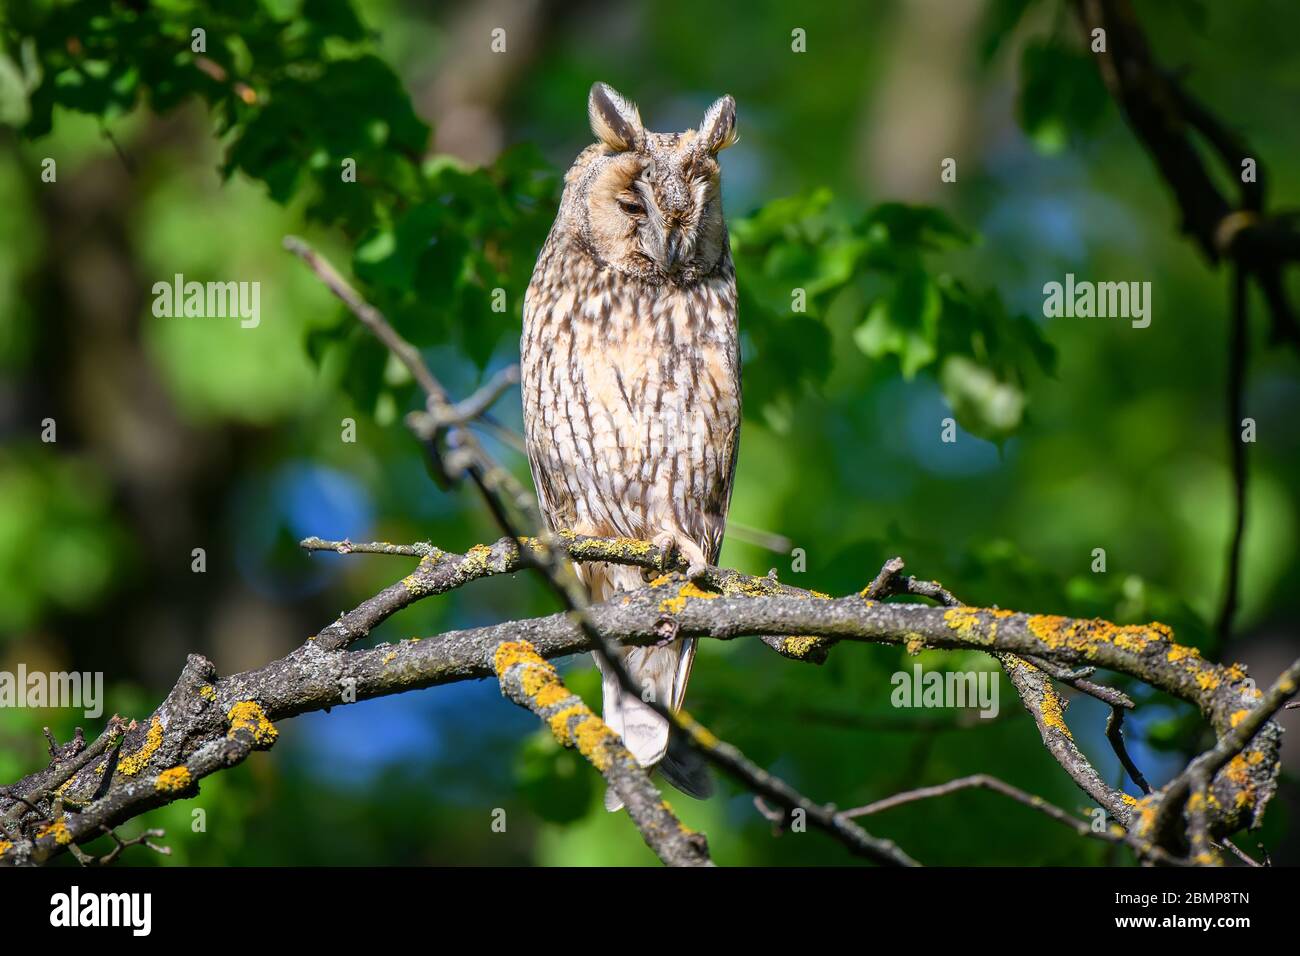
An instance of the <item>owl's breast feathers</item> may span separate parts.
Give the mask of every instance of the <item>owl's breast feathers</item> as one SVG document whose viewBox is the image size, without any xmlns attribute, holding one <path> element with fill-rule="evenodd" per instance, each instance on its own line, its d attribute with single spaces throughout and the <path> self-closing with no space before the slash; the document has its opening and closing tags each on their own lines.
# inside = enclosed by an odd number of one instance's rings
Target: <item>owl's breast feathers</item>
<svg viewBox="0 0 1300 956">
<path fill-rule="evenodd" d="M 553 528 L 648 538 L 666 532 L 699 546 L 706 560 L 716 561 L 731 490 L 740 418 L 739 358 L 734 269 L 725 255 L 711 275 L 687 285 L 654 285 L 604 267 L 578 246 L 552 235 L 540 257 L 525 299 L 521 360 L 525 429 L 530 461 L 544 511 Z"/>
</svg>

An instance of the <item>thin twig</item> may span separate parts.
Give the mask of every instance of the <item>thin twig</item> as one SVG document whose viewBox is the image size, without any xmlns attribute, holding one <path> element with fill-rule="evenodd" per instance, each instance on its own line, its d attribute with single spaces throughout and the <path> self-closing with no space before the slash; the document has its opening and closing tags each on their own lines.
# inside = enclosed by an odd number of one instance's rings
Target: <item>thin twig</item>
<svg viewBox="0 0 1300 956">
<path fill-rule="evenodd" d="M 387 542 L 375 542 L 361 543 L 348 540 L 326 540 L 313 536 L 302 540 L 298 546 L 308 551 L 328 551 L 346 555 L 354 553 L 377 554 L 417 557 L 436 557 L 443 553 L 427 542 L 417 542 L 413 544 L 394 544 Z"/>
<path fill-rule="evenodd" d="M 1134 782 L 1145 793 L 1149 794 L 1153 792 L 1152 788 L 1127 751 L 1122 732 L 1122 727 L 1124 716 L 1124 709 L 1118 706 L 1112 706 L 1111 712 L 1108 718 L 1106 728 L 1106 735 L 1123 768 Z"/>
<path fill-rule="evenodd" d="M 1227 379 L 1227 429 L 1228 447 L 1232 468 L 1234 495 L 1234 521 L 1227 555 L 1224 590 L 1215 629 L 1218 639 L 1217 650 L 1221 653 L 1231 638 L 1233 619 L 1238 605 L 1243 545 L 1246 521 L 1248 484 L 1246 446 L 1240 431 L 1243 426 L 1245 377 L 1248 347 L 1247 287 L 1245 270 L 1238 264 L 1233 270 L 1232 312 L 1229 324 L 1228 370 Z"/>
<path fill-rule="evenodd" d="M 944 784 L 924 787 L 899 793 L 864 806 L 844 811 L 843 815 L 847 817 L 867 816 L 922 800 L 951 794 L 966 789 L 987 789 L 1007 797 L 1073 829 L 1080 836 L 1118 845 L 1129 845 L 1123 832 L 1110 829 L 1094 830 L 1089 824 L 1042 798 L 1028 793 L 991 775 L 981 773 L 959 778 Z M 1157 849 L 1151 855 L 1160 862 L 1169 865 L 1185 865 L 1184 861 L 1179 860 Z"/>
</svg>

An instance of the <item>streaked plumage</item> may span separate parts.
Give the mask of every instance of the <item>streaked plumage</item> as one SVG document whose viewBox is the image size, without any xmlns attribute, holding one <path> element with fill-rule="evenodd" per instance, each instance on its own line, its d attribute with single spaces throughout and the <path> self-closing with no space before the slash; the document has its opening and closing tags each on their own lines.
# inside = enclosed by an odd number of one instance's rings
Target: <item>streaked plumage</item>
<svg viewBox="0 0 1300 956">
<path fill-rule="evenodd" d="M 541 252 L 525 299 L 521 359 L 525 433 L 530 462 L 543 514 L 553 530 L 636 537 L 674 546 L 693 564 L 715 563 L 720 552 L 736 459 L 740 414 L 740 391 L 735 280 L 721 208 L 718 151 L 734 142 L 734 102 L 725 96 L 708 109 L 699 129 L 669 134 L 645 132 L 635 107 L 603 84 L 593 86 L 588 111 L 598 142 L 582 151 L 567 174 L 559 215 Z M 604 680 L 604 717 L 645 767 L 663 762 L 665 777 L 687 792 L 703 792 L 709 784 L 702 768 L 668 746 L 668 725 L 639 700 L 627 698 L 608 673 Z M 694 640 L 677 639 L 664 646 L 624 650 L 630 670 L 656 699 L 676 709 L 682 702 L 695 651 Z M 639 569 L 588 564 L 579 569 L 595 601 L 644 585 Z"/>
</svg>

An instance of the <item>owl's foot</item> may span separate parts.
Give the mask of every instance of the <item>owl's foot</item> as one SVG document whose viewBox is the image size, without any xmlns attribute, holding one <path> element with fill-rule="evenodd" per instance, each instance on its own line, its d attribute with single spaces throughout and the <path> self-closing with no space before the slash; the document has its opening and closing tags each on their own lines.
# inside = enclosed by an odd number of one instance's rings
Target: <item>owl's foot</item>
<svg viewBox="0 0 1300 956">
<path fill-rule="evenodd" d="M 659 647 L 666 647 L 676 640 L 681 626 L 675 619 L 666 616 L 660 618 L 654 626 L 654 631 L 661 638 L 652 646 Z"/>
<path fill-rule="evenodd" d="M 681 550 L 675 536 L 668 532 L 662 532 L 652 537 L 652 543 L 661 550 L 660 570 L 665 573 L 675 570 L 681 558 Z"/>
<path fill-rule="evenodd" d="M 686 571 L 686 578 L 694 583 L 702 585 L 707 583 L 709 566 L 704 560 L 704 556 L 695 545 L 683 546 L 678 538 L 668 532 L 662 532 L 652 538 L 652 542 L 660 551 L 659 572 L 666 573 L 675 572 L 684 558 L 689 562 Z M 642 574 L 647 581 L 651 579 L 651 572 L 646 568 Z"/>
</svg>

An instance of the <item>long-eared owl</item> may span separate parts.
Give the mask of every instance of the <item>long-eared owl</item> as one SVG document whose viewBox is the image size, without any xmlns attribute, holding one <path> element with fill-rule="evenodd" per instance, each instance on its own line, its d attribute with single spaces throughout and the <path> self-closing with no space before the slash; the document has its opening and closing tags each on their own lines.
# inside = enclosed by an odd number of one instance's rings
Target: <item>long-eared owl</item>
<svg viewBox="0 0 1300 956">
<path fill-rule="evenodd" d="M 716 564 L 721 547 L 736 461 L 740 418 L 740 380 L 735 277 L 721 205 L 719 152 L 736 141 L 734 100 L 724 95 L 707 110 L 698 129 L 677 133 L 647 132 L 634 105 L 599 82 L 589 92 L 588 114 L 597 142 L 582 151 L 567 173 L 559 213 L 538 259 L 525 299 L 521 362 L 527 452 L 542 511 L 552 530 L 649 540 L 675 550 L 693 565 Z M 659 765 L 667 780 L 692 795 L 706 795 L 711 785 L 701 762 L 683 745 L 670 740 L 668 723 L 637 697 L 623 693 L 614 674 L 603 673 L 604 718 L 645 768 Z M 620 652 L 647 695 L 675 710 L 681 706 L 695 653 L 695 640 L 679 637 L 659 646 L 627 648 Z M 578 570 L 595 601 L 645 585 L 641 569 L 589 563 Z M 605 806 L 617 810 L 621 803 L 609 792 Z"/>
</svg>

